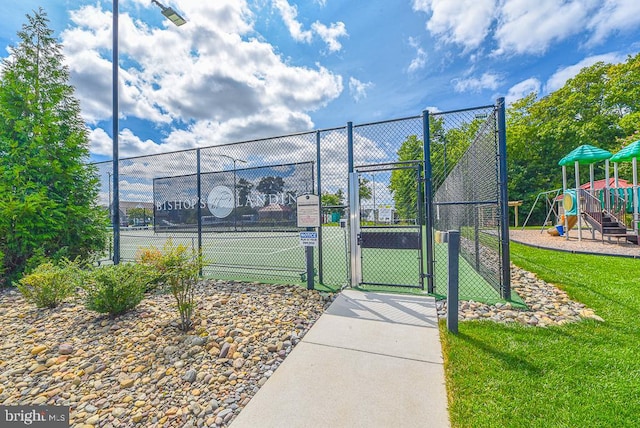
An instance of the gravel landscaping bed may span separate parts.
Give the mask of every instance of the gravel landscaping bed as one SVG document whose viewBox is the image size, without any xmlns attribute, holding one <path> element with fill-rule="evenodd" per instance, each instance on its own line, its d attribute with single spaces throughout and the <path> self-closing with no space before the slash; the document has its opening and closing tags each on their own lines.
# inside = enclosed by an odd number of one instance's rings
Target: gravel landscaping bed
<svg viewBox="0 0 640 428">
<path fill-rule="evenodd" d="M 134 310 L 115 319 L 86 310 L 81 303 L 70 302 L 53 309 L 39 309 L 27 303 L 15 289 L 0 291 L 0 312 L 2 316 L 0 327 L 0 404 L 5 405 L 24 405 L 41 404 L 70 406 L 70 426 L 89 427 L 157 426 L 161 427 L 226 426 L 265 382 L 331 302 L 332 296 L 292 286 L 204 281 L 197 287 L 195 328 L 187 334 L 178 329 L 178 316 L 173 295 L 150 295 Z"/>
<path fill-rule="evenodd" d="M 0 337 L 0 405 L 36 405 L 41 404 L 70 406 L 71 426 L 80 427 L 206 427 L 227 426 L 266 381 L 332 301 L 335 296 L 288 285 L 271 285 L 207 280 L 200 283 L 196 290 L 197 309 L 193 329 L 186 334 L 178 328 L 179 317 L 173 296 L 169 294 L 148 295 L 136 309 L 117 318 L 111 318 L 87 310 L 81 302 L 69 301 L 54 309 L 39 309 L 25 301 L 15 289 L 0 290 Z M 583 304 L 573 301 L 560 289 L 517 267 L 512 265 L 512 288 L 528 306 L 527 310 L 515 309 L 509 302 L 492 305 L 468 301 L 460 301 L 459 316 L 461 320 L 481 320 L 544 327 L 589 319 L 605 321 Z M 543 246 L 553 243 L 566 249 L 576 248 L 584 251 L 638 254 L 639 246 L 603 244 L 599 241 L 585 240 L 581 242 L 541 235 L 536 230 L 512 234 L 512 239 Z M 446 317 L 446 302 L 437 303 L 439 317 Z"/>
<path fill-rule="evenodd" d="M 512 265 L 511 270 L 511 283 L 512 291 L 518 294 L 527 306 L 527 310 L 513 308 L 511 303 L 499 303 L 492 305 L 471 301 L 460 301 L 458 317 L 460 321 L 469 320 L 488 320 L 500 323 L 518 323 L 531 326 L 546 327 L 553 325 L 561 325 L 572 322 L 577 322 L 583 319 L 592 319 L 603 322 L 604 320 L 583 304 L 570 299 L 566 293 L 555 286 L 538 278 L 534 274 Z M 438 314 L 440 318 L 446 318 L 446 300 L 437 301 Z"/>
</svg>

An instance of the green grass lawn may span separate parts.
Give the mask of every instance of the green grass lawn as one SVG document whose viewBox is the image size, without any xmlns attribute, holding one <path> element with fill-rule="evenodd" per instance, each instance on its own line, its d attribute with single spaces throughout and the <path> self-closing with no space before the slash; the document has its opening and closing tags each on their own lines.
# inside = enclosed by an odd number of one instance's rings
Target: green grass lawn
<svg viewBox="0 0 640 428">
<path fill-rule="evenodd" d="M 517 265 L 566 290 L 572 299 L 582 302 L 594 310 L 606 322 L 586 321 L 561 327 L 539 328 L 483 322 L 461 322 L 458 336 L 449 333 L 441 322 L 441 330 L 452 426 L 458 427 L 640 427 L 640 260 L 590 255 L 577 255 L 536 249 L 511 243 L 512 261 Z"/>
</svg>

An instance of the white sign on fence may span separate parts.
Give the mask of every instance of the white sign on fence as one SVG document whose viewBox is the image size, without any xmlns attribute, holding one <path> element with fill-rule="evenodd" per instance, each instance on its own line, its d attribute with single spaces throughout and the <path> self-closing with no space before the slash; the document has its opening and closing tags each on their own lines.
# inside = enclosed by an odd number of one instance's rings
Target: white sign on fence
<svg viewBox="0 0 640 428">
<path fill-rule="evenodd" d="M 302 246 L 309 247 L 317 247 L 318 245 L 318 233 L 315 231 L 301 231 L 303 232 L 299 232 L 300 241 L 300 245 Z"/>
<path fill-rule="evenodd" d="M 311 194 L 308 194 L 297 197 L 297 227 L 320 227 L 320 200 L 319 196 Z"/>
</svg>

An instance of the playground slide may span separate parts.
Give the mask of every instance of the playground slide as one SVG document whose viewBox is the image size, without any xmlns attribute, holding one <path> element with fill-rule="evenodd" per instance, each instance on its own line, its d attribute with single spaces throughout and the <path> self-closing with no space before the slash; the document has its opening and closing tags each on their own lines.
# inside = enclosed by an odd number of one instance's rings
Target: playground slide
<svg viewBox="0 0 640 428">
<path fill-rule="evenodd" d="M 562 226 L 563 230 L 565 225 L 564 226 L 565 219 L 563 214 L 560 218 L 560 223 L 557 225 L 548 229 L 547 231 L 550 235 L 555 236 L 561 236 L 558 226 Z M 571 230 L 577 223 L 577 216 L 569 216 L 567 217 L 568 225 L 567 223 L 568 229 L 569 230 Z"/>
</svg>

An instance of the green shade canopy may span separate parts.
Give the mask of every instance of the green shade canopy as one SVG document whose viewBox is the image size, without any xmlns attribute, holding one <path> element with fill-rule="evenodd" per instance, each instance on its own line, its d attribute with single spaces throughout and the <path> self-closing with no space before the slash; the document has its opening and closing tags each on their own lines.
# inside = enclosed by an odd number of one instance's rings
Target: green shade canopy
<svg viewBox="0 0 640 428">
<path fill-rule="evenodd" d="M 612 154 L 608 151 L 589 145 L 581 145 L 562 158 L 558 163 L 560 166 L 573 165 L 576 161 L 580 164 L 591 164 L 603 160 L 611 158 Z"/>
<path fill-rule="evenodd" d="M 622 149 L 610 158 L 612 162 L 627 162 L 632 161 L 633 158 L 640 158 L 640 139 L 630 144 Z"/>
</svg>

